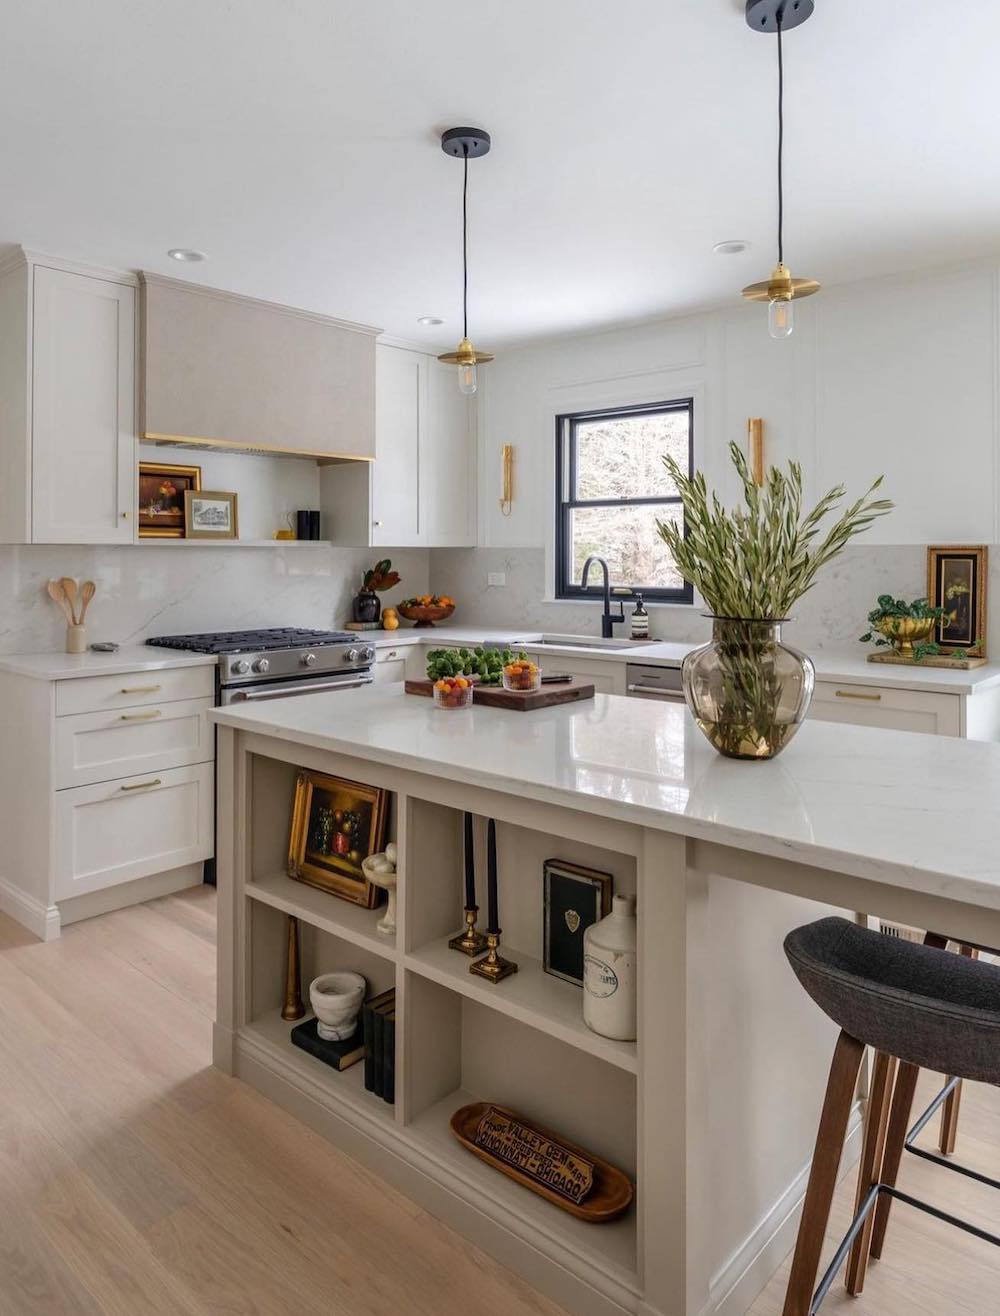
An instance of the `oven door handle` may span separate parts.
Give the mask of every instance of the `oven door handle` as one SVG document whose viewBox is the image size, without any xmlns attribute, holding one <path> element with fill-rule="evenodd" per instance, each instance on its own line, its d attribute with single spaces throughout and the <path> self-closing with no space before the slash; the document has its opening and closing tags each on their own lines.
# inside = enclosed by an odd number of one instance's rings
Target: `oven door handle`
<svg viewBox="0 0 1000 1316">
<path fill-rule="evenodd" d="M 638 683 L 632 683 L 627 686 L 627 693 L 631 695 L 650 696 L 674 702 L 684 702 L 685 697 L 682 691 L 671 690 L 666 688 Z"/>
<path fill-rule="evenodd" d="M 324 682 L 286 686 L 279 690 L 240 690 L 233 693 L 231 702 L 251 702 L 321 691 L 330 691 L 356 688 L 373 683 L 372 678 L 368 677 L 348 681 Z"/>
</svg>

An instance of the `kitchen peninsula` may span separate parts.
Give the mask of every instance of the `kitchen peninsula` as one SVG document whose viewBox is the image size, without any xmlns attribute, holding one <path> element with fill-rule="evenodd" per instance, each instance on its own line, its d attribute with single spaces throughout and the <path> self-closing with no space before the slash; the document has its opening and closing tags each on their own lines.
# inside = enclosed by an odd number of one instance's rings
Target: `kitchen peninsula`
<svg viewBox="0 0 1000 1316">
<path fill-rule="evenodd" d="M 219 990 L 214 1057 L 580 1316 L 742 1314 L 790 1247 L 835 1034 L 795 984 L 780 949 L 786 930 L 831 910 L 862 910 L 978 943 L 1000 945 L 1000 745 L 809 721 L 779 760 L 750 764 L 722 760 L 706 744 L 684 707 L 599 695 L 591 702 L 520 715 L 484 707 L 446 713 L 396 686 L 211 711 L 219 730 Z M 639 1034 L 637 1042 L 608 1041 L 584 1027 L 580 990 L 541 971 L 542 864 L 553 856 L 613 873 L 617 892 L 637 896 L 639 931 Z M 375 931 L 379 914 L 289 879 L 285 867 L 295 779 L 304 768 L 382 787 L 390 793 L 390 833 L 398 843 L 398 923 L 394 939 Z M 613 1224 L 582 1224 L 470 1156 L 449 1132 L 450 1115 L 472 1099 L 509 1105 L 627 1171 L 637 1186 L 634 1208 Z M 397 989 L 397 1096 L 393 1107 L 365 1092 L 359 1066 L 338 1074 L 292 1046 L 282 1016 L 287 914 L 302 924 L 303 979 L 334 968 L 362 972 L 374 992 Z M 469 974 L 468 961 L 446 946 L 462 922 L 462 814 L 498 821 L 502 946 L 520 972 L 496 986 Z"/>
</svg>

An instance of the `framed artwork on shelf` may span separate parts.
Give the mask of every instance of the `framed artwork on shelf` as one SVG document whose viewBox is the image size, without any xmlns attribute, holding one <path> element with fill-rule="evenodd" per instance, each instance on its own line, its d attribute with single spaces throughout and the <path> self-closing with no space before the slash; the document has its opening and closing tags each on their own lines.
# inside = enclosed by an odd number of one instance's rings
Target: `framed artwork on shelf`
<svg viewBox="0 0 1000 1316">
<path fill-rule="evenodd" d="M 201 487 L 201 467 L 149 462 L 140 462 L 138 474 L 138 537 L 163 538 L 182 538 L 185 532 L 185 496 L 187 492 L 199 492 Z"/>
<path fill-rule="evenodd" d="M 988 548 L 984 546 L 930 546 L 928 550 L 928 599 L 932 606 L 944 608 L 947 617 L 935 628 L 934 639 L 945 654 L 961 650 L 971 657 L 986 657 L 986 598 L 988 574 Z"/>
<path fill-rule="evenodd" d="M 610 913 L 612 904 L 613 878 L 611 874 L 556 859 L 548 859 L 543 866 L 544 890 L 543 967 L 545 971 L 582 987 L 584 964 L 584 934 L 589 927 Z"/>
<path fill-rule="evenodd" d="M 187 490 L 184 495 L 184 510 L 185 536 L 189 538 L 210 539 L 238 539 L 237 495 L 233 492 Z"/>
<path fill-rule="evenodd" d="M 367 881 L 362 870 L 362 860 L 384 849 L 388 808 L 388 793 L 382 789 L 308 770 L 299 771 L 296 782 L 289 844 L 287 872 L 290 877 L 370 909 L 376 907 L 382 891 Z"/>
</svg>

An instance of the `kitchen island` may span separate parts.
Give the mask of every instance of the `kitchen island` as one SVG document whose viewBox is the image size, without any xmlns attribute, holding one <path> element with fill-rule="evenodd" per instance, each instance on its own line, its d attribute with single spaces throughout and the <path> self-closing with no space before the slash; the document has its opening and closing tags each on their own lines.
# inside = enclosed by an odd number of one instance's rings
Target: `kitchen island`
<svg viewBox="0 0 1000 1316">
<path fill-rule="evenodd" d="M 792 1243 L 835 1031 L 796 987 L 780 946 L 788 928 L 834 910 L 859 910 L 987 945 L 1000 942 L 1000 745 L 809 721 L 779 760 L 769 763 L 734 763 L 715 756 L 682 706 L 613 698 L 522 714 L 487 708 L 445 712 L 395 686 L 213 710 L 219 730 L 219 991 L 215 1063 L 247 1080 L 580 1316 L 630 1312 L 662 1316 L 744 1313 Z M 584 1027 L 580 989 L 542 971 L 542 864 L 552 856 L 614 874 L 615 891 L 637 895 L 640 963 L 638 1042 L 608 1041 Z M 285 871 L 294 784 L 301 769 L 325 772 L 386 789 L 399 853 L 399 909 L 395 937 L 377 932 L 378 913 L 290 879 Z M 476 1098 L 511 1106 L 626 1170 L 636 1183 L 636 1206 L 613 1225 L 581 1223 L 470 1156 L 449 1133 L 452 1112 Z M 302 922 L 303 979 L 336 967 L 362 972 L 374 993 L 396 986 L 396 1106 L 365 1092 L 360 1065 L 338 1074 L 291 1045 L 282 1015 L 287 914 Z M 462 912 L 462 815 L 498 820 L 503 947 L 520 972 L 495 986 L 468 973 L 469 960 L 447 948 Z"/>
</svg>

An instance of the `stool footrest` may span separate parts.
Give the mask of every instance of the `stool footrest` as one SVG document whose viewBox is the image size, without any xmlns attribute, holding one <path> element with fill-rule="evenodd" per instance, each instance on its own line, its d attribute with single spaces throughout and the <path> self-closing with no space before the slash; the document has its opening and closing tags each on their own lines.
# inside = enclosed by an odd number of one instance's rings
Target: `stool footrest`
<svg viewBox="0 0 1000 1316">
<path fill-rule="evenodd" d="M 996 1189 L 1000 1190 L 1000 1181 L 939 1154 L 914 1145 L 916 1139 L 933 1117 L 936 1112 L 962 1081 L 958 1078 L 952 1078 L 945 1085 L 907 1133 L 904 1148 L 909 1153 Z"/>
</svg>

